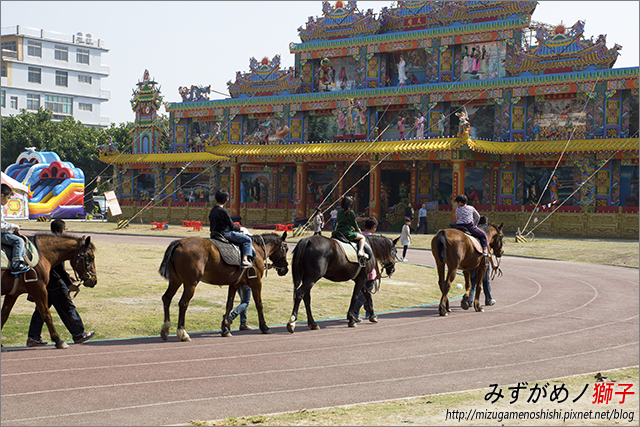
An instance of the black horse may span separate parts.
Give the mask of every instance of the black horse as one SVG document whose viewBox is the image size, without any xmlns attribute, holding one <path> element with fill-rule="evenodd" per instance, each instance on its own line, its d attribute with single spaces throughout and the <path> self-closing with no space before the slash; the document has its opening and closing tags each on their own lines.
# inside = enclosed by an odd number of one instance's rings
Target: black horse
<svg viewBox="0 0 640 427">
<path fill-rule="evenodd" d="M 323 277 L 335 282 L 354 280 L 355 284 L 347 317 L 350 327 L 356 326 L 356 318 L 352 315 L 353 309 L 360 291 L 363 290 L 368 304 L 371 306 L 371 295 L 364 285 L 368 274 L 376 267 L 376 263 L 380 262 L 390 278 L 395 270 L 395 245 L 399 238 L 392 240 L 382 235 L 369 235 L 365 236 L 374 256 L 366 262 L 366 266 L 360 267 L 358 263 L 349 262 L 343 251 L 335 240 L 317 235 L 301 239 L 293 250 L 292 271 L 294 286 L 294 303 L 292 313 L 286 328 L 290 333 L 294 332 L 300 302 L 304 299 L 309 329 L 315 330 L 319 328 L 312 315 L 311 307 L 310 290 L 317 281 Z"/>
</svg>

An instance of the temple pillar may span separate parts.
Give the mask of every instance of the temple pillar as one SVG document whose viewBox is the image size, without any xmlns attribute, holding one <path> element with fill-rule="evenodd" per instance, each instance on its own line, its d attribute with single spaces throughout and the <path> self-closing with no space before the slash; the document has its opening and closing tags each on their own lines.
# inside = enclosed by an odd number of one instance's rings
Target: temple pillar
<svg viewBox="0 0 640 427">
<path fill-rule="evenodd" d="M 230 191 L 229 212 L 231 216 L 240 216 L 240 192 L 241 172 L 239 163 L 230 163 Z"/>
<path fill-rule="evenodd" d="M 417 186 L 418 172 L 416 163 L 414 160 L 410 174 L 410 183 L 409 196 L 409 200 L 412 204 L 416 213 L 416 219 L 417 217 L 417 210 L 419 209 L 417 205 Z"/>
<path fill-rule="evenodd" d="M 304 162 L 296 162 L 296 191 L 298 200 L 296 206 L 296 217 L 301 218 L 307 218 L 307 196 L 308 192 L 307 187 L 307 164 Z"/>
<path fill-rule="evenodd" d="M 465 164 L 466 160 L 462 159 L 457 159 L 452 161 L 452 193 L 451 198 L 453 217 L 455 222 L 455 203 L 454 201 L 457 196 L 461 194 L 465 194 Z"/>
<path fill-rule="evenodd" d="M 345 171 L 344 163 L 343 165 L 341 162 L 337 165 L 336 172 L 336 176 L 337 176 L 339 180 L 338 185 L 336 191 L 337 191 L 336 200 L 342 197 L 344 193 L 344 179 L 342 179 Z M 337 202 L 337 207 L 339 207 L 341 202 Z"/>
<path fill-rule="evenodd" d="M 370 173 L 369 177 L 370 183 L 370 189 L 369 196 L 370 194 L 369 207 L 369 215 L 379 220 L 380 218 L 381 208 L 380 204 L 381 200 L 381 168 L 379 162 L 375 162 L 371 161 L 370 164 Z"/>
</svg>

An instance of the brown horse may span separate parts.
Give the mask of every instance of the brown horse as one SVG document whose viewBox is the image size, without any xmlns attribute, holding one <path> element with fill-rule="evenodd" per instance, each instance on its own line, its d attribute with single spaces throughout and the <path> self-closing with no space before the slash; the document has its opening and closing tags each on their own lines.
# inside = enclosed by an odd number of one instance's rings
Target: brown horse
<svg viewBox="0 0 640 427">
<path fill-rule="evenodd" d="M 179 303 L 179 316 L 176 335 L 183 341 L 191 341 L 185 329 L 185 316 L 189 303 L 195 292 L 196 286 L 200 281 L 210 284 L 229 287 L 225 314 L 222 321 L 221 332 L 223 336 L 231 336 L 230 330 L 231 320 L 228 314 L 232 311 L 236 289 L 245 284 L 251 288 L 259 319 L 260 330 L 265 334 L 272 333 L 264 320 L 262 298 L 262 279 L 269 258 L 280 276 L 287 275 L 288 265 L 286 258 L 288 248 L 285 240 L 287 235 L 286 230 L 282 236 L 272 233 L 252 236 L 252 243 L 256 253 L 254 267 L 245 269 L 225 263 L 215 245 L 208 239 L 197 237 L 189 237 L 174 241 L 167 248 L 159 270 L 160 275 L 169 281 L 169 286 L 162 298 L 164 309 L 164 321 L 161 331 L 161 339 L 167 340 L 171 325 L 170 318 L 170 302 L 180 286 L 184 284 L 183 293 Z"/>
<path fill-rule="evenodd" d="M 54 326 L 49 308 L 48 301 L 47 285 L 51 268 L 65 261 L 69 261 L 76 275 L 83 284 L 88 287 L 94 287 L 97 283 L 97 278 L 95 266 L 95 247 L 90 237 L 79 237 L 68 234 L 62 235 L 39 233 L 33 238 L 39 253 L 39 262 L 33 269 L 15 276 L 8 271 L 2 270 L 1 293 L 4 297 L 1 314 L 1 329 L 4 325 L 19 295 L 27 292 L 35 300 L 36 307 L 47 326 L 52 340 L 57 348 L 63 349 L 68 347 L 65 341 L 61 339 Z"/>
<path fill-rule="evenodd" d="M 435 259 L 439 278 L 439 285 L 442 295 L 439 306 L 439 314 L 446 317 L 450 311 L 449 301 L 447 296 L 458 269 L 463 270 L 465 281 L 465 294 L 460 305 L 465 310 L 469 308 L 469 293 L 471 288 L 470 279 L 470 272 L 475 269 L 477 273 L 476 290 L 473 305 L 475 310 L 479 312 L 483 311 L 479 301 L 482 280 L 486 271 L 486 265 L 483 255 L 476 250 L 469 240 L 465 233 L 457 229 L 441 229 L 434 237 L 431 243 L 432 253 Z M 498 226 L 494 224 L 486 224 L 486 218 L 482 217 L 478 226 L 486 233 L 489 246 L 493 250 L 493 254 L 498 258 L 503 255 L 503 242 L 502 223 Z M 445 278 L 445 264 L 448 270 Z"/>
<path fill-rule="evenodd" d="M 360 268 L 358 264 L 349 262 L 337 242 L 326 237 L 313 235 L 300 240 L 293 251 L 292 268 L 294 287 L 294 304 L 291 316 L 287 325 L 287 329 L 290 333 L 294 333 L 300 302 L 304 300 L 307 316 L 307 323 L 310 329 L 315 330 L 320 329 L 312 316 L 310 292 L 312 287 L 320 278 L 324 277 L 331 281 L 338 282 L 353 280 L 355 284 L 347 317 L 350 327 L 356 326 L 356 319 L 352 314 L 355 303 L 361 290 L 363 289 L 367 305 L 371 307 L 371 295 L 364 285 L 368 275 L 376 266 L 376 262 L 380 262 L 390 278 L 395 270 L 395 245 L 399 238 L 392 240 L 382 235 L 365 235 L 374 256 L 368 260 L 365 268 Z"/>
</svg>

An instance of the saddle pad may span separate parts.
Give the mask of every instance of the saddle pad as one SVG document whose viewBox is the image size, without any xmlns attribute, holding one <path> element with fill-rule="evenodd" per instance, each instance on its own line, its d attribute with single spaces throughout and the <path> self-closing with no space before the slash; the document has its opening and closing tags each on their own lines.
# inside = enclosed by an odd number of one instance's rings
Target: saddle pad
<svg viewBox="0 0 640 427">
<path fill-rule="evenodd" d="M 345 243 L 336 239 L 331 239 L 338 243 L 341 248 L 342 248 L 344 253 L 346 257 L 349 262 L 358 264 L 359 263 L 357 254 L 357 250 L 354 244 L 350 243 Z"/>
<path fill-rule="evenodd" d="M 31 240 L 27 239 L 26 243 L 26 247 L 25 260 L 29 266 L 33 268 L 38 264 L 39 260 L 39 253 Z M 8 245 L 2 245 L 1 258 L 0 265 L 2 269 L 9 269 L 11 266 L 11 262 L 9 261 L 12 257 L 13 248 Z"/>
<path fill-rule="evenodd" d="M 215 239 L 209 239 L 217 248 L 224 262 L 230 265 L 239 266 L 241 265 L 241 252 L 239 247 L 233 244 L 229 243 L 225 243 L 219 240 Z"/>
<path fill-rule="evenodd" d="M 470 241 L 475 250 L 479 253 L 483 253 L 482 247 L 480 243 L 479 239 L 466 233 L 465 234 L 465 235 Z"/>
</svg>

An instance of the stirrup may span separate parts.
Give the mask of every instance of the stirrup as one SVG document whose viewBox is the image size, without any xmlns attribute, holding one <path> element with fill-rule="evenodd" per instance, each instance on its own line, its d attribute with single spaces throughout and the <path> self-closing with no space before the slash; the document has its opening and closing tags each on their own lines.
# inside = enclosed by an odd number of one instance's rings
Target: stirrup
<svg viewBox="0 0 640 427">
<path fill-rule="evenodd" d="M 368 260 L 364 257 L 360 257 L 359 255 L 358 260 L 358 262 L 360 267 L 366 267 L 367 261 Z"/>
</svg>

